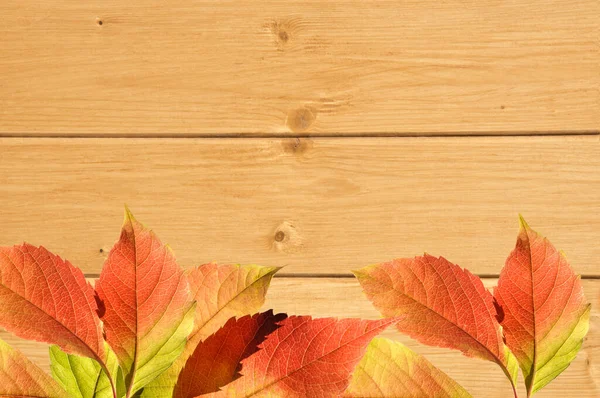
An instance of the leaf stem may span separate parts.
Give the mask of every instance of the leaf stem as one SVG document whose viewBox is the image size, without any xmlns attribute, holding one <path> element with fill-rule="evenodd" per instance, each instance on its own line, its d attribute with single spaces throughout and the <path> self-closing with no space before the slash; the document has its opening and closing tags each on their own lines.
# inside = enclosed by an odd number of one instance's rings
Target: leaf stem
<svg viewBox="0 0 600 398">
<path fill-rule="evenodd" d="M 135 373 L 135 368 L 134 371 L 132 374 L 131 382 L 130 383 L 127 389 L 126 398 L 130 398 L 133 390 L 133 388 L 134 382 L 133 384 Z"/>
<path fill-rule="evenodd" d="M 113 378 L 104 361 L 98 360 L 100 361 L 98 361 L 102 369 L 106 374 L 109 380 L 110 386 L 111 386 L 112 394 L 114 398 L 119 398 L 117 392 L 115 384 Z"/>
<path fill-rule="evenodd" d="M 513 388 L 514 398 L 518 398 L 518 396 L 517 391 L 515 386 L 511 381 L 512 390 Z"/>
<path fill-rule="evenodd" d="M 514 396 L 514 398 L 518 398 L 518 395 L 516 387 L 514 382 L 507 367 L 502 363 L 498 361 L 498 365 L 500 366 L 504 373 L 510 381 Z"/>
</svg>

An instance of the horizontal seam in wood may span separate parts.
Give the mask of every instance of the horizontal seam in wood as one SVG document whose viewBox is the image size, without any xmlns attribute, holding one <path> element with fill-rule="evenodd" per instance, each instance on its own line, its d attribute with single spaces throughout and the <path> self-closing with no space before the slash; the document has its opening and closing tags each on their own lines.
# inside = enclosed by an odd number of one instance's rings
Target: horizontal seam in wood
<svg viewBox="0 0 600 398">
<path fill-rule="evenodd" d="M 600 136 L 600 130 L 586 130 L 582 131 L 546 131 L 533 131 L 511 132 L 496 131 L 476 132 L 457 132 L 441 133 L 437 132 L 407 133 L 398 132 L 386 133 L 330 133 L 324 134 L 260 133 L 203 134 L 188 134 L 184 133 L 178 134 L 150 134 L 122 133 L 112 134 L 108 133 L 100 134 L 69 134 L 41 133 L 37 134 L 27 133 L 8 133 L 0 132 L 0 138 L 49 138 L 72 139 L 124 138 L 141 139 L 166 139 L 229 138 L 249 139 L 256 138 L 310 138 L 315 139 L 326 138 L 446 138 L 497 137 L 518 137 L 541 136 L 561 137 L 584 136 Z"/>
<path fill-rule="evenodd" d="M 325 273 L 321 274 L 311 273 L 283 273 L 279 274 L 275 274 L 273 278 L 287 278 L 291 279 L 296 278 L 303 278 L 326 279 L 355 279 L 354 275 L 347 273 Z M 499 279 L 499 274 L 474 274 L 482 279 Z M 581 280 L 600 280 L 600 275 L 585 274 L 581 275 Z M 95 279 L 99 278 L 100 274 L 96 273 L 86 273 L 85 276 L 86 278 Z"/>
</svg>

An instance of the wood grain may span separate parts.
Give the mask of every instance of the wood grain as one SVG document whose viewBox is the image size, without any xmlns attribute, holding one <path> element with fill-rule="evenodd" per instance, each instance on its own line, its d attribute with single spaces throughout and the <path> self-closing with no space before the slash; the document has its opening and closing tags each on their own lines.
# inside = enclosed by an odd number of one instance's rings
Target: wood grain
<svg viewBox="0 0 600 398">
<path fill-rule="evenodd" d="M 597 132 L 600 128 L 600 50 L 598 46 L 600 3 L 596 0 L 565 1 L 561 0 L 501 1 L 497 0 L 421 0 L 364 2 L 355 0 L 225 1 L 220 2 L 139 0 L 130 3 L 117 0 L 64 1 L 2 0 L 0 10 L 0 135 L 225 135 L 306 134 L 310 135 L 403 134 L 475 134 Z"/>
<path fill-rule="evenodd" d="M 265 308 L 272 308 L 277 312 L 286 312 L 292 314 L 310 314 L 316 317 L 334 316 L 339 317 L 360 317 L 376 319 L 379 315 L 362 293 L 357 280 L 349 278 L 286 278 L 276 277 L 272 282 Z M 536 396 L 540 398 L 549 397 L 570 397 L 595 398 L 600 395 L 600 384 L 597 379 L 600 372 L 600 288 L 600 280 L 584 280 L 585 295 L 592 304 L 590 330 L 581 351 L 569 368 Z M 391 329 L 384 332 L 383 336 L 401 341 L 412 349 L 426 356 L 433 363 L 454 378 L 472 393 L 474 397 L 504 398 L 510 395 L 510 386 L 500 369 L 492 363 L 481 360 L 467 358 L 457 352 L 438 348 L 426 347 Z M 47 345 L 20 340 L 1 330 L 0 337 L 17 347 L 47 370 L 49 366 Z M 495 285 L 496 279 L 487 279 L 483 282 L 489 287 Z M 524 385 L 521 379 L 518 384 Z"/>
<path fill-rule="evenodd" d="M 56 252 L 91 274 L 98 274 L 108 251 L 118 237 L 126 202 L 141 221 L 155 229 L 165 242 L 171 243 L 181 265 L 190 266 L 212 261 L 286 266 L 285 273 L 348 274 L 353 269 L 398 257 L 408 257 L 424 253 L 441 255 L 479 274 L 497 275 L 514 245 L 518 228 L 518 212 L 522 213 L 534 229 L 547 236 L 568 255 L 577 272 L 589 276 L 600 276 L 600 141 L 598 136 L 558 137 L 528 137 L 325 139 L 102 139 L 0 138 L 0 245 L 12 245 L 26 240 Z"/>
</svg>

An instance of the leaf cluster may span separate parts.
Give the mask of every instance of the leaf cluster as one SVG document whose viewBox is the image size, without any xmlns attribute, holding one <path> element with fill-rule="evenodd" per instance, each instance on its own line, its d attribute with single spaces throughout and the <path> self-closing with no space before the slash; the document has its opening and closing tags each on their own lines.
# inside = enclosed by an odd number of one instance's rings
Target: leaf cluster
<svg viewBox="0 0 600 398">
<path fill-rule="evenodd" d="M 80 269 L 42 247 L 26 244 L 0 248 L 0 326 L 20 337 L 50 344 L 51 377 L 17 350 L 0 340 L 0 397 L 100 398 L 161 397 L 165 398 L 278 396 L 285 397 L 469 397 L 469 392 L 425 359 L 398 342 L 375 337 L 390 324 L 422 343 L 458 350 L 466 355 L 495 362 L 509 379 L 516 397 L 518 368 L 523 372 L 528 397 L 545 386 L 568 366 L 579 350 L 589 326 L 589 305 L 585 300 L 579 277 L 572 271 L 563 254 L 522 221 L 516 247 L 509 257 L 492 294 L 478 277 L 441 257 L 427 255 L 369 266 L 355 272 L 364 292 L 384 317 L 378 320 L 318 318 L 261 312 L 272 277 L 280 268 L 254 265 L 220 265 L 212 263 L 185 269 L 179 266 L 171 249 L 127 210 L 121 234 L 107 258 L 98 280 L 92 286 Z"/>
</svg>

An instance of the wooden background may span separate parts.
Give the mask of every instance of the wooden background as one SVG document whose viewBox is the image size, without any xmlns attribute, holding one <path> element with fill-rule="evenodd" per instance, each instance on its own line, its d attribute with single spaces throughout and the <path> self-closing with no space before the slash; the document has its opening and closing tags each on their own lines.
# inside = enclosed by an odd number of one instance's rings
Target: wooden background
<svg viewBox="0 0 600 398">
<path fill-rule="evenodd" d="M 593 305 L 590 332 L 575 362 L 537 397 L 600 397 L 600 9 L 599 0 L 506 0 L 310 1 L 88 0 L 3 0 L 0 4 L 0 245 L 11 245 L 25 240 L 48 247 L 82 268 L 88 277 L 96 278 L 108 251 L 118 236 L 124 204 L 174 248 L 182 265 L 189 266 L 211 261 L 287 266 L 273 281 L 266 306 L 287 312 L 327 316 L 378 317 L 349 271 L 375 262 L 427 253 L 442 255 L 480 275 L 491 288 L 516 239 L 519 213 L 567 253 L 575 270 L 583 275 L 586 294 Z M 445 350 L 424 347 L 390 330 L 385 335 L 401 340 L 462 383 L 475 397 L 507 397 L 510 389 L 498 367 Z M 1 331 L 0 337 L 16 345 L 47 368 L 47 347 L 18 340 Z"/>
</svg>

